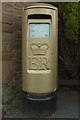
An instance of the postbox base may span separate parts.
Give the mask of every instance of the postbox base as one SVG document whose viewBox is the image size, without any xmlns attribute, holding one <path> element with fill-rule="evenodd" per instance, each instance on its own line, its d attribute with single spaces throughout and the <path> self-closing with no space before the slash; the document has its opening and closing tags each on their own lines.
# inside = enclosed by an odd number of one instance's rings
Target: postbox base
<svg viewBox="0 0 80 120">
<path fill-rule="evenodd" d="M 24 113 L 29 115 L 31 117 L 40 117 L 38 116 L 42 117 L 40 116 L 45 116 L 53 114 L 56 112 L 57 100 L 57 93 L 55 92 L 52 93 L 47 95 L 42 96 L 38 96 L 32 95 L 28 93 L 24 92 L 23 94 L 24 100 L 23 98 L 24 102 L 23 100 L 24 105 L 23 103 L 24 111 Z"/>
</svg>

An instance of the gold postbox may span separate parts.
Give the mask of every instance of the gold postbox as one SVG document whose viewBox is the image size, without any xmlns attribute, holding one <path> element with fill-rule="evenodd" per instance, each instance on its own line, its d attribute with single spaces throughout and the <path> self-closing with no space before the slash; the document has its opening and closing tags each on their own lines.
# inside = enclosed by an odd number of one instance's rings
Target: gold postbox
<svg viewBox="0 0 80 120">
<path fill-rule="evenodd" d="M 22 28 L 22 66 L 22 83 L 23 91 L 33 94 L 40 95 L 44 94 L 48 94 L 56 91 L 57 87 L 57 51 L 58 33 L 58 9 L 52 5 L 43 3 L 34 3 L 34 4 L 26 6 L 23 9 Z"/>
</svg>

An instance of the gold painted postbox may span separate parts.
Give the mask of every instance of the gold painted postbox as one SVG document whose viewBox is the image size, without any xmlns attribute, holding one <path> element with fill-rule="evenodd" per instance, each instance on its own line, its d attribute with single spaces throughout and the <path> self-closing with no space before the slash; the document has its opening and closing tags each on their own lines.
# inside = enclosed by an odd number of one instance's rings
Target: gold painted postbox
<svg viewBox="0 0 80 120">
<path fill-rule="evenodd" d="M 26 5 L 23 9 L 22 28 L 22 66 L 22 83 L 23 91 L 32 94 L 40 95 L 44 94 L 48 94 L 56 91 L 57 87 L 57 51 L 58 33 L 58 9 L 52 5 L 47 4 L 43 3 L 34 3 L 34 4 L 27 6 Z"/>
</svg>

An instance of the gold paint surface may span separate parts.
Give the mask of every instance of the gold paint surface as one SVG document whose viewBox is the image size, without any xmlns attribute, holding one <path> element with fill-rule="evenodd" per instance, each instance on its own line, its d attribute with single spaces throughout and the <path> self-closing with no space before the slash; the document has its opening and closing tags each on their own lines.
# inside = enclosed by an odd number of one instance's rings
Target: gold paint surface
<svg viewBox="0 0 80 120">
<path fill-rule="evenodd" d="M 24 8 L 23 11 L 23 15 L 22 32 L 22 67 L 22 83 L 23 91 L 35 94 L 47 94 L 52 92 L 56 90 L 57 88 L 57 53 L 58 49 L 57 51 L 58 42 L 57 40 L 58 34 L 58 12 L 57 8 L 51 5 L 38 3 L 37 5 L 37 3 L 34 5 L 32 5 Z M 29 24 L 31 23 L 39 23 L 44 24 L 49 23 L 50 25 L 50 37 L 46 37 L 36 38 L 35 37 L 31 38 L 29 36 Z M 34 18 L 32 19 L 28 17 L 30 15 L 50 15 L 51 17 L 46 19 L 42 19 L 44 18 L 42 17 L 38 19 Z"/>
</svg>

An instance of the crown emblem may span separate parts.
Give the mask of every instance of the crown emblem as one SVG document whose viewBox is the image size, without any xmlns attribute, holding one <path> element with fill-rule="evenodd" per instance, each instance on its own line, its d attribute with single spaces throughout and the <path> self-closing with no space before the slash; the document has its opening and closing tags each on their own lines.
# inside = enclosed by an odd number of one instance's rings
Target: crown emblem
<svg viewBox="0 0 80 120">
<path fill-rule="evenodd" d="M 45 55 L 48 49 L 49 48 L 47 44 L 41 44 L 39 41 L 37 44 L 33 43 L 34 44 L 31 44 L 30 48 L 31 48 L 33 55 Z"/>
</svg>

